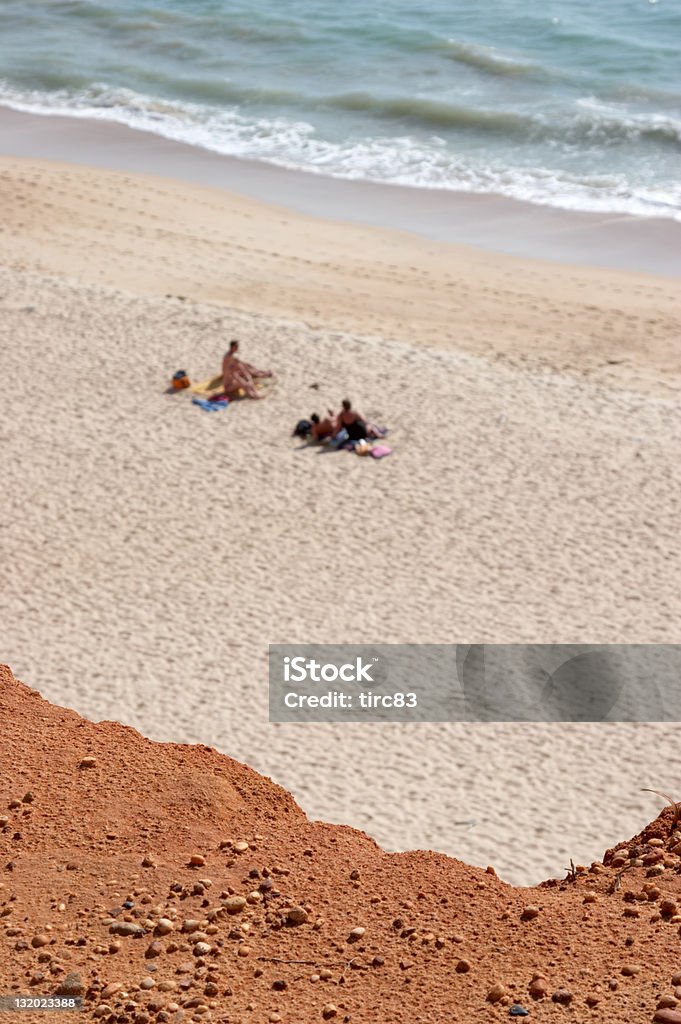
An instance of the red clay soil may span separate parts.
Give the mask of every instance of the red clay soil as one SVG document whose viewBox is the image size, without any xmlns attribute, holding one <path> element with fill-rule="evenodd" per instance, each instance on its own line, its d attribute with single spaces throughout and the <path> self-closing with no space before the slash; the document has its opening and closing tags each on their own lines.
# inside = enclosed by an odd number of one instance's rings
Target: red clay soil
<svg viewBox="0 0 681 1024">
<path fill-rule="evenodd" d="M 525 890 L 506 885 L 493 874 L 431 852 L 386 854 L 366 835 L 348 828 L 309 822 L 289 794 L 252 770 L 206 747 L 154 743 L 116 722 L 94 724 L 49 703 L 0 668 L 0 994 L 46 1000 L 83 998 L 83 1011 L 64 1018 L 140 1024 L 187 1021 L 254 1024 L 467 1022 L 507 1020 L 681 1024 L 681 835 L 671 807 L 634 840 L 606 853 L 603 862 L 576 869 L 572 877 Z M 25 1010 L 18 1021 L 46 1020 L 46 1014 Z"/>
</svg>

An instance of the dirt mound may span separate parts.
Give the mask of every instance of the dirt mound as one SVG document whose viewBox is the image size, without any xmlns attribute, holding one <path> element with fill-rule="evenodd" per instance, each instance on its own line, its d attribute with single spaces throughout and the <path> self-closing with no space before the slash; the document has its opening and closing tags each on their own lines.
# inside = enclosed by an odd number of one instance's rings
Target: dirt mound
<svg viewBox="0 0 681 1024">
<path fill-rule="evenodd" d="M 288 793 L 248 768 L 208 748 L 154 743 L 116 722 L 94 724 L 49 703 L 0 668 L 0 936 L 0 993 L 35 1000 L 82 999 L 86 1017 L 120 1024 L 191 1021 L 255 1024 L 291 1024 L 328 1020 L 368 1024 L 505 1020 L 681 1023 L 681 830 L 670 807 L 634 840 L 607 852 L 602 863 L 571 868 L 566 879 L 527 889 L 509 887 L 493 874 L 434 853 L 385 854 L 370 838 L 352 829 L 309 822 Z M 46 1019 L 29 1010 L 20 1019 Z"/>
</svg>

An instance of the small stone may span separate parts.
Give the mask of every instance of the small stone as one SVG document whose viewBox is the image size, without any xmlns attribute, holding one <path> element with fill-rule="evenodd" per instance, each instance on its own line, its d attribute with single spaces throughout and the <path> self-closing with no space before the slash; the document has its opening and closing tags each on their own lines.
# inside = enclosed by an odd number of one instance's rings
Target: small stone
<svg viewBox="0 0 681 1024">
<path fill-rule="evenodd" d="M 668 1008 L 675 1008 L 678 1004 L 678 1000 L 675 996 L 671 995 L 663 995 L 659 1000 L 657 1004 L 657 1009 Z"/>
<path fill-rule="evenodd" d="M 145 977 L 140 983 L 140 988 L 143 990 L 149 990 L 155 987 L 156 983 L 155 979 L 149 977 Z"/>
<path fill-rule="evenodd" d="M 156 866 L 156 863 L 152 856 L 148 854 L 144 857 L 142 862 L 142 866 L 146 868 L 152 868 Z"/>
<path fill-rule="evenodd" d="M 84 769 L 92 768 L 96 766 L 97 762 L 96 758 L 92 756 L 87 756 L 82 758 L 79 763 L 79 768 Z"/>
<path fill-rule="evenodd" d="M 241 957 L 246 957 L 250 954 L 251 950 L 250 946 L 246 944 L 243 944 L 238 947 L 238 955 Z"/>
<path fill-rule="evenodd" d="M 93 1016 L 98 1019 L 99 1018 L 107 1015 L 113 1012 L 112 1007 L 108 1004 L 102 1003 L 97 1006 L 93 1012 Z"/>
<path fill-rule="evenodd" d="M 105 986 L 100 993 L 101 998 L 107 999 L 123 988 L 122 983 L 113 982 Z"/>
<path fill-rule="evenodd" d="M 245 853 L 249 848 L 249 843 L 244 840 L 240 840 L 233 844 L 233 849 L 236 853 L 241 854 Z"/>
<path fill-rule="evenodd" d="M 204 866 L 206 861 L 204 856 L 199 854 L 192 854 L 189 859 L 189 866 Z"/>
<path fill-rule="evenodd" d="M 562 1005 L 569 1005 L 573 1000 L 573 995 L 569 990 L 563 989 L 558 989 L 551 996 L 553 1002 Z"/>
<path fill-rule="evenodd" d="M 330 969 L 326 968 L 322 968 L 319 972 L 320 979 L 325 980 L 329 980 L 333 977 L 333 973 Z"/>
<path fill-rule="evenodd" d="M 193 951 L 194 955 L 198 957 L 208 955 L 211 951 L 212 947 L 206 942 L 200 941 L 195 944 Z"/>
<path fill-rule="evenodd" d="M 272 984 L 272 989 L 275 991 L 282 991 L 286 990 L 288 986 L 286 981 L 282 979 L 276 979 Z"/>
<path fill-rule="evenodd" d="M 222 905 L 228 914 L 238 914 L 247 906 L 247 898 L 240 895 L 234 895 L 222 900 Z"/>
<path fill-rule="evenodd" d="M 590 904 L 595 903 L 597 898 L 595 893 L 586 893 L 583 900 L 583 904 Z"/>
<path fill-rule="evenodd" d="M 680 973 L 676 973 L 672 976 L 671 980 L 671 984 L 675 987 L 677 986 L 681 986 L 681 971 Z"/>
<path fill-rule="evenodd" d="M 600 997 L 592 994 L 586 996 L 585 1001 L 588 1007 L 592 1008 L 598 1005 L 600 1001 Z"/>
<path fill-rule="evenodd" d="M 525 1017 L 529 1016 L 529 1011 L 520 1005 L 521 1004 L 513 1003 L 509 1009 L 509 1015 L 513 1017 Z"/>
<path fill-rule="evenodd" d="M 676 901 L 672 899 L 664 899 L 660 905 L 660 913 L 666 917 L 672 917 L 678 913 L 678 905 Z"/>
<path fill-rule="evenodd" d="M 49 936 L 45 935 L 44 933 L 40 933 L 32 938 L 31 943 L 32 948 L 39 948 L 45 946 L 49 944 L 50 940 Z"/>
<path fill-rule="evenodd" d="M 681 1011 L 671 1008 L 661 1008 L 656 1011 L 653 1021 L 657 1024 L 681 1024 Z"/>
<path fill-rule="evenodd" d="M 247 894 L 246 900 L 248 904 L 256 904 L 262 902 L 262 896 L 260 892 L 255 889 Z"/>
<path fill-rule="evenodd" d="M 33 802 L 35 798 L 34 794 L 29 790 L 22 798 L 22 803 L 26 803 L 29 804 Z"/>
<path fill-rule="evenodd" d="M 499 983 L 495 983 L 489 990 L 486 997 L 487 1001 L 493 1004 L 498 1003 L 506 994 L 506 990 L 505 986 Z"/>
<path fill-rule="evenodd" d="M 521 920 L 532 920 L 539 916 L 540 912 L 540 908 L 536 906 L 532 905 L 527 905 L 523 910 L 521 916 Z"/>
<path fill-rule="evenodd" d="M 276 1012 L 272 1012 L 269 1016 L 269 1020 L 270 1024 L 278 1024 L 282 1019 L 280 1015 Z"/>
<path fill-rule="evenodd" d="M 330 1019 L 336 1016 L 338 1012 L 337 1007 L 331 1003 L 326 1003 L 322 1009 L 322 1017 L 325 1019 Z"/>
<path fill-rule="evenodd" d="M 307 922 L 309 916 L 306 910 L 301 906 L 294 906 L 288 910 L 286 917 L 287 923 L 293 926 L 301 925 Z"/>
<path fill-rule="evenodd" d="M 163 944 L 158 941 L 153 941 L 146 950 L 145 955 L 146 958 L 154 958 L 159 956 L 163 954 L 164 950 Z"/>
<path fill-rule="evenodd" d="M 362 938 L 366 932 L 366 928 L 361 926 L 357 926 L 352 929 L 349 934 L 348 941 L 355 942 Z"/>
<path fill-rule="evenodd" d="M 532 998 L 537 999 L 544 998 L 548 993 L 548 986 L 546 980 L 540 977 L 537 977 L 532 980 L 529 986 L 529 991 Z"/>
<path fill-rule="evenodd" d="M 158 935 L 166 935 L 173 931 L 175 926 L 171 920 L 167 918 L 160 918 L 156 924 L 155 930 Z"/>
<path fill-rule="evenodd" d="M 469 961 L 465 959 L 460 959 L 457 963 L 455 967 L 456 972 L 460 974 L 467 973 L 471 970 L 471 965 Z"/>
<path fill-rule="evenodd" d="M 145 929 L 140 925 L 133 922 L 127 922 L 115 922 L 110 927 L 110 933 L 117 934 L 124 936 L 141 937 L 145 934 Z"/>
<path fill-rule="evenodd" d="M 632 977 L 638 974 L 642 969 L 641 964 L 626 964 L 621 970 L 622 975 L 626 977 Z"/>
<path fill-rule="evenodd" d="M 186 933 L 190 933 L 198 930 L 200 926 L 200 921 L 196 919 L 185 919 L 182 925 L 182 932 Z"/>
<path fill-rule="evenodd" d="M 61 982 L 55 991 L 54 995 L 65 996 L 82 996 L 85 991 L 85 987 L 78 972 L 69 972 Z"/>
</svg>

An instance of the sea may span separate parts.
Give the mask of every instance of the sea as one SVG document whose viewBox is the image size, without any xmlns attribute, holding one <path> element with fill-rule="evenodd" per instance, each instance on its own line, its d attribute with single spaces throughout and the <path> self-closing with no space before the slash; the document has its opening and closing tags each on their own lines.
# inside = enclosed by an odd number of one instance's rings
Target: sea
<svg viewBox="0 0 681 1024">
<path fill-rule="evenodd" d="M 423 0 L 422 4 L 405 0 L 152 0 L 2 0 L 0 7 L 0 104 L 20 111 L 113 121 L 208 150 L 334 177 L 465 192 L 500 194 L 556 207 L 681 219 L 681 0 Z"/>
</svg>

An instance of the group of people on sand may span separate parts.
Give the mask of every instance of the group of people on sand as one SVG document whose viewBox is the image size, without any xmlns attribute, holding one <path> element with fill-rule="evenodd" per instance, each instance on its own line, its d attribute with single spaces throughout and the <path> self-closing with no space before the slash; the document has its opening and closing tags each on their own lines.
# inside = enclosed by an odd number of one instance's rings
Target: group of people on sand
<svg viewBox="0 0 681 1024">
<path fill-rule="evenodd" d="M 228 351 L 224 355 L 222 366 L 222 378 L 224 395 L 228 398 L 236 397 L 243 393 L 247 398 L 258 399 L 265 397 L 257 391 L 256 379 L 272 378 L 272 371 L 259 370 L 238 357 L 239 344 L 238 340 L 231 340 Z"/>
<path fill-rule="evenodd" d="M 316 412 L 311 415 L 309 421 L 301 420 L 293 435 L 310 439 L 319 444 L 333 442 L 349 447 L 365 441 L 385 437 L 386 430 L 371 423 L 354 407 L 348 398 L 342 400 L 340 411 L 336 414 L 330 408 L 322 418 Z M 224 356 L 222 366 L 222 378 L 223 396 L 229 399 L 242 396 L 258 400 L 264 396 L 259 392 L 257 381 L 272 377 L 272 370 L 260 370 L 239 357 L 239 341 L 232 340 Z"/>
<path fill-rule="evenodd" d="M 300 420 L 293 432 L 293 436 L 313 441 L 318 444 L 330 443 L 335 447 L 353 447 L 364 442 L 386 436 L 384 427 L 378 427 L 355 409 L 352 408 L 352 403 L 349 398 L 343 398 L 339 414 L 329 409 L 325 418 L 313 413 L 308 420 Z"/>
<path fill-rule="evenodd" d="M 350 399 L 343 399 L 340 410 L 336 415 L 331 409 L 327 409 L 327 415 L 322 418 L 315 412 L 310 417 L 310 426 L 309 436 L 319 444 L 335 438 L 342 434 L 344 439 L 351 442 L 355 442 L 378 437 L 384 435 L 381 430 L 368 422 L 366 418 L 353 408 Z"/>
</svg>

